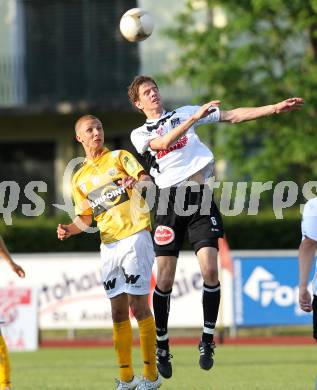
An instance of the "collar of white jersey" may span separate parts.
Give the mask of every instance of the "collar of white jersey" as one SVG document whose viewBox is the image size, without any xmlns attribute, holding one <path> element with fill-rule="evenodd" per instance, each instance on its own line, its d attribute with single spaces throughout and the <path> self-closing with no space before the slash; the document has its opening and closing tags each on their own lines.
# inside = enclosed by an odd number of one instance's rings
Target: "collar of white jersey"
<svg viewBox="0 0 317 390">
<path fill-rule="evenodd" d="M 157 119 L 146 119 L 146 124 L 153 124 L 158 122 L 159 121 L 163 121 L 169 118 L 173 115 L 174 115 L 176 111 L 175 110 L 171 111 L 168 112 L 164 110 L 161 116 Z"/>
</svg>

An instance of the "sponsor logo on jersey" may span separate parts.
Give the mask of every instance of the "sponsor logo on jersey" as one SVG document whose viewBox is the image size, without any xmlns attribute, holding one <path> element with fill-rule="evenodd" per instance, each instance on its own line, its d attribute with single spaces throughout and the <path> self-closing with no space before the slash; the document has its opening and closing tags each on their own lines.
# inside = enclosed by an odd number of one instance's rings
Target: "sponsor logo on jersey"
<svg viewBox="0 0 317 390">
<path fill-rule="evenodd" d="M 164 129 L 162 125 L 158 127 L 156 131 L 157 134 L 161 136 L 164 134 Z"/>
<path fill-rule="evenodd" d="M 107 184 L 106 185 L 95 190 L 88 194 L 88 199 L 90 206 L 93 210 L 94 216 L 96 216 L 124 202 L 129 200 L 129 197 L 127 193 L 125 188 L 117 184 L 120 179 L 119 179 Z"/>
<path fill-rule="evenodd" d="M 137 168 L 137 161 L 133 159 L 133 160 L 127 156 L 126 155 L 123 159 L 123 164 L 126 169 L 128 169 L 131 173 L 135 171 Z"/>
<path fill-rule="evenodd" d="M 154 234 L 154 240 L 157 245 L 166 245 L 170 243 L 174 240 L 175 236 L 174 230 L 171 227 L 161 225 L 157 227 Z"/>
<path fill-rule="evenodd" d="M 186 146 L 188 141 L 188 137 L 184 135 L 173 145 L 167 149 L 158 151 L 156 155 L 156 158 L 159 159 L 170 153 L 174 151 L 182 148 Z"/>
<path fill-rule="evenodd" d="M 180 126 L 180 118 L 175 118 L 171 119 L 171 126 L 174 128 L 178 126 L 179 124 Z"/>
</svg>

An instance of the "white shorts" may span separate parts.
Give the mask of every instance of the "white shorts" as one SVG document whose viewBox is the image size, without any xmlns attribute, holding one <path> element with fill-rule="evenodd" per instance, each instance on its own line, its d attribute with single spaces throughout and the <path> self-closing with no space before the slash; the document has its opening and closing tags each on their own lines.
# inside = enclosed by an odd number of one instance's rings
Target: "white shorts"
<svg viewBox="0 0 317 390">
<path fill-rule="evenodd" d="M 150 232 L 145 229 L 133 235 L 113 243 L 107 244 L 101 243 L 102 276 L 104 287 L 108 298 L 112 298 L 124 293 L 132 295 L 147 295 L 150 291 L 150 284 L 154 259 L 154 254 L 152 240 Z"/>
</svg>

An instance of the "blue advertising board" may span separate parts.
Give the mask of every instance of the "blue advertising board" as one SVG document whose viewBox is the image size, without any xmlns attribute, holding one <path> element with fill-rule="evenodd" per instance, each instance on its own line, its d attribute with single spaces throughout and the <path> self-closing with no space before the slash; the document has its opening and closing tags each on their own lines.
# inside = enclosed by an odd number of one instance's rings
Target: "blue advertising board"
<svg viewBox="0 0 317 390">
<path fill-rule="evenodd" d="M 249 326 L 299 324 L 307 324 L 312 323 L 312 317 L 311 313 L 306 313 L 301 310 L 298 305 L 298 257 L 246 257 L 242 256 L 238 258 L 234 258 L 234 315 L 236 326 Z M 313 271 L 310 276 L 310 281 L 313 276 Z"/>
</svg>

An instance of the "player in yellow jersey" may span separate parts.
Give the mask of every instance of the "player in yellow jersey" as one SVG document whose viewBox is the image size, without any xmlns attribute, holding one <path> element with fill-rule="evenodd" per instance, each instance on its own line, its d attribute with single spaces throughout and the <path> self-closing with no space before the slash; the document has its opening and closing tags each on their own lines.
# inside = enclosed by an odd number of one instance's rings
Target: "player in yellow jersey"
<svg viewBox="0 0 317 390">
<path fill-rule="evenodd" d="M 144 208 L 133 204 L 133 193 L 138 182 L 150 180 L 137 160 L 128 152 L 124 150 L 111 151 L 104 147 L 104 132 L 101 121 L 92 115 L 85 115 L 78 119 L 75 125 L 76 137 L 85 150 L 86 158 L 80 169 L 74 174 L 72 182 L 72 192 L 75 204 L 75 210 L 76 216 L 72 223 L 65 225 L 59 224 L 57 228 L 57 234 L 60 241 L 87 230 L 94 218 L 100 231 L 101 243 L 102 277 L 107 296 L 110 300 L 112 312 L 114 344 L 120 372 L 120 378 L 117 382 L 116 389 L 157 389 L 161 384 L 161 378 L 156 371 L 155 343 L 156 336 L 154 319 L 148 304 L 148 298 L 154 255 L 150 231 L 150 219 L 149 212 L 144 212 Z M 138 322 L 144 365 L 143 379 L 136 378 L 132 366 L 132 331 L 129 315 L 129 307 Z"/>
<path fill-rule="evenodd" d="M 0 390 L 10 390 L 11 379 L 10 378 L 10 365 L 8 351 L 3 337 L 1 333 L 1 327 L 0 329 Z M 19 277 L 23 278 L 25 277 L 25 273 L 22 267 L 15 263 L 12 258 L 1 236 L 0 237 L 0 255 L 8 264 L 14 273 L 15 272 Z M 0 312 L 0 327 L 5 321 Z"/>
</svg>

